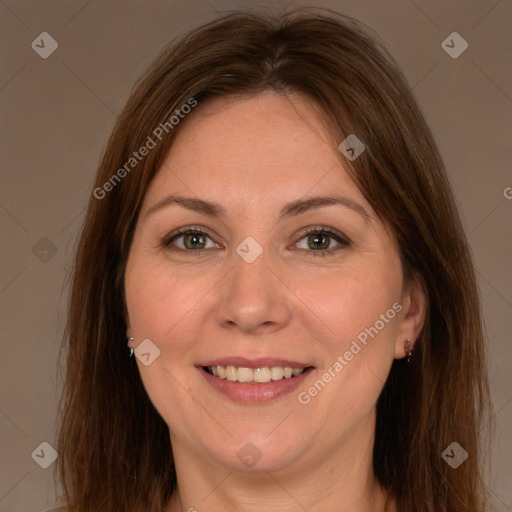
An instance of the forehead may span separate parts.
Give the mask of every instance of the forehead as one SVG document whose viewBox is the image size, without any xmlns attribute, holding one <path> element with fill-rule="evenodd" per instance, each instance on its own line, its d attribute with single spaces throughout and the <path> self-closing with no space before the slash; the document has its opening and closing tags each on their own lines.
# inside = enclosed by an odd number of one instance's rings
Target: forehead
<svg viewBox="0 0 512 512">
<path fill-rule="evenodd" d="M 280 158 L 292 159 L 294 154 L 309 152 L 311 161 L 322 151 L 324 158 L 334 150 L 328 140 L 328 125 L 317 106 L 300 95 L 294 94 L 286 95 L 268 91 L 257 95 L 246 97 L 232 97 L 216 99 L 198 107 L 184 125 L 174 142 L 174 146 L 193 146 L 207 149 L 208 155 L 213 152 L 224 162 L 236 157 L 259 156 L 266 157 L 266 161 L 279 163 Z M 247 160 L 246 165 L 258 164 L 258 158 Z M 173 157 L 180 153 L 175 149 Z"/>
<path fill-rule="evenodd" d="M 256 206 L 263 202 L 268 206 L 271 201 L 280 204 L 305 196 L 336 192 L 355 196 L 371 210 L 347 172 L 338 153 L 326 120 L 317 106 L 300 95 L 285 95 L 272 92 L 266 92 L 250 97 L 217 99 L 198 106 L 181 127 L 162 166 L 157 173 L 147 193 L 147 202 L 155 201 L 171 191 L 229 200 L 236 198 L 247 207 L 252 204 Z"/>
</svg>

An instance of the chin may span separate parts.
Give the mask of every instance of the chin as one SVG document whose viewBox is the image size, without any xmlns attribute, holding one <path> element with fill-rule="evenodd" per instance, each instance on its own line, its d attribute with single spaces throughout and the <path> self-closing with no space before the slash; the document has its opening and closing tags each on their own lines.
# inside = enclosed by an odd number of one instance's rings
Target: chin
<svg viewBox="0 0 512 512">
<path fill-rule="evenodd" d="M 213 451 L 212 455 L 218 462 L 234 471 L 246 471 L 255 473 L 280 471 L 289 467 L 301 459 L 310 443 L 309 435 L 300 436 L 297 430 L 284 429 L 277 433 L 278 426 L 275 432 L 267 428 L 258 430 L 253 428 L 251 432 L 247 431 L 237 433 L 232 432 L 233 438 L 229 438 L 223 445 L 219 444 L 205 447 L 208 451 Z"/>
</svg>

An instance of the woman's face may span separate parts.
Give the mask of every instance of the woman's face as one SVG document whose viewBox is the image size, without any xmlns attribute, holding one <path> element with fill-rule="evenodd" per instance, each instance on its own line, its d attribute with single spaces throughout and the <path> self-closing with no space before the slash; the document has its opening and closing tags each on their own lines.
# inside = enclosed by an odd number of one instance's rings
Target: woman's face
<svg viewBox="0 0 512 512">
<path fill-rule="evenodd" d="M 283 96 L 268 92 L 248 99 L 220 100 L 198 107 L 182 127 L 165 161 L 147 190 L 130 251 L 125 277 L 129 336 L 135 337 L 135 347 L 148 338 L 137 352 L 137 365 L 149 397 L 169 427 L 175 461 L 186 460 L 233 469 L 278 470 L 286 467 L 299 469 L 353 453 L 355 462 L 359 452 L 372 447 L 376 403 L 395 357 L 403 357 L 405 339 L 415 333 L 407 315 L 409 297 L 402 294 L 402 274 L 397 245 L 347 173 L 328 139 L 323 121 L 314 108 L 298 96 Z M 209 374 L 208 366 L 222 366 L 216 371 L 226 378 Z M 333 197 L 340 199 L 329 203 L 311 199 Z M 173 201 L 170 196 L 184 196 L 190 199 Z M 177 230 L 190 230 L 192 234 L 177 234 Z M 301 375 L 288 377 L 291 368 Z"/>
</svg>

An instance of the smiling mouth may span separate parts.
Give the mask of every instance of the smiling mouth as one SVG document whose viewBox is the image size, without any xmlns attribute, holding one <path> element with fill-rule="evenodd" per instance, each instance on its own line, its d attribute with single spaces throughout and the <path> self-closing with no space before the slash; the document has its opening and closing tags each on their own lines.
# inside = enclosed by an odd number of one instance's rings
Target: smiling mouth
<svg viewBox="0 0 512 512">
<path fill-rule="evenodd" d="M 235 382 L 254 384 L 262 384 L 285 379 L 290 379 L 300 375 L 309 367 L 295 368 L 287 366 L 266 366 L 259 368 L 254 368 L 240 367 L 231 365 L 227 366 L 222 366 L 202 366 L 203 370 L 217 378 Z"/>
</svg>

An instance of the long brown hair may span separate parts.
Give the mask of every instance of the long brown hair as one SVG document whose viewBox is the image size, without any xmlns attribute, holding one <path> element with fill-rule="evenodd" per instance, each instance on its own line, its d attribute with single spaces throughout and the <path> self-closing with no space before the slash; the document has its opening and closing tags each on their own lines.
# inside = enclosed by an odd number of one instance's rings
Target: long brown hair
<svg viewBox="0 0 512 512">
<path fill-rule="evenodd" d="M 427 318 L 410 363 L 395 360 L 377 405 L 374 471 L 380 483 L 396 497 L 400 512 L 473 512 L 486 510 L 486 494 L 482 476 L 479 439 L 482 422 L 490 419 L 490 405 L 480 307 L 472 259 L 440 154 L 419 108 L 399 68 L 377 37 L 358 21 L 329 11 L 302 9 L 277 17 L 254 13 L 233 13 L 204 25 L 164 50 L 137 84 L 117 122 L 101 161 L 75 258 L 67 327 L 61 356 L 66 362 L 58 448 L 58 469 L 68 503 L 78 512 L 161 511 L 174 491 L 176 480 L 168 427 L 152 405 L 126 347 L 126 310 L 123 286 L 124 270 L 137 217 L 148 185 L 162 163 L 175 136 L 187 120 L 186 115 L 156 138 L 155 129 L 183 106 L 197 100 L 196 110 L 209 98 L 257 94 L 266 90 L 300 93 L 323 111 L 338 145 L 348 134 L 356 134 L 367 148 L 353 163 L 342 158 L 359 188 L 398 240 L 405 278 L 421 280 L 428 300 Z M 467 460 L 455 470 L 442 459 L 441 454 L 454 440 L 469 453 Z M 138 163 L 129 160 L 149 139 L 156 144 Z"/>
</svg>

